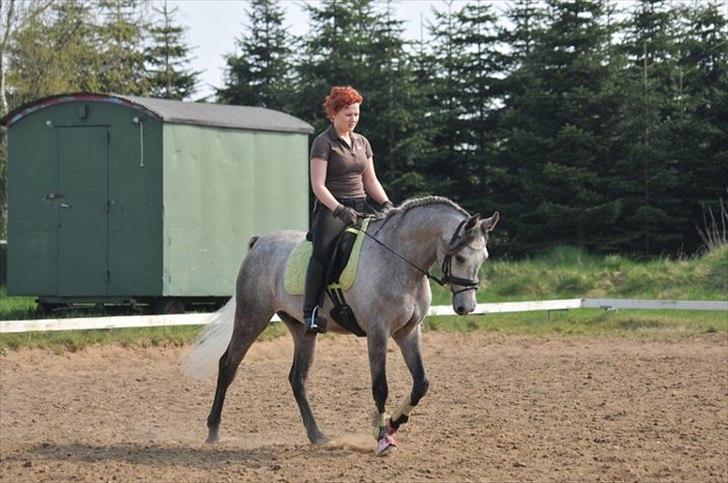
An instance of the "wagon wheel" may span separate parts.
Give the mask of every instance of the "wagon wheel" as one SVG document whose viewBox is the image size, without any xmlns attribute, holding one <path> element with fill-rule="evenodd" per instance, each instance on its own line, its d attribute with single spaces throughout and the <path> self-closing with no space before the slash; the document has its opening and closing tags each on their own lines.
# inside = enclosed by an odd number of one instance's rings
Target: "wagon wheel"
<svg viewBox="0 0 728 483">
<path fill-rule="evenodd" d="M 184 303 L 182 300 L 173 298 L 165 298 L 163 299 L 158 299 L 154 304 L 154 313 L 159 314 L 182 314 L 186 312 L 186 308 Z"/>
</svg>

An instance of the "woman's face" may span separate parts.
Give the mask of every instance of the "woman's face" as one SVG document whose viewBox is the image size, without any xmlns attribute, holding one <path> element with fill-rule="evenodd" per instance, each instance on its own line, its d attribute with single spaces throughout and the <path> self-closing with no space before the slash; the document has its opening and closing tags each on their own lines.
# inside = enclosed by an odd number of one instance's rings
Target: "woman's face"
<svg viewBox="0 0 728 483">
<path fill-rule="evenodd" d="M 359 119 L 360 107 L 360 103 L 354 103 L 342 109 L 335 114 L 333 120 L 335 128 L 340 132 L 348 132 L 353 131 L 357 124 Z"/>
</svg>

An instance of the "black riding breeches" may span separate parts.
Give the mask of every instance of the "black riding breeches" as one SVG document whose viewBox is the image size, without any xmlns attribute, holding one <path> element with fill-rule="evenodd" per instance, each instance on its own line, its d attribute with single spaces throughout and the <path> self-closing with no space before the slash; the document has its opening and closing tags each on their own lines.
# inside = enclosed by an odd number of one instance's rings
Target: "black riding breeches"
<svg viewBox="0 0 728 483">
<path fill-rule="evenodd" d="M 306 275 L 304 302 L 304 316 L 310 315 L 314 307 L 320 304 L 325 281 L 325 269 L 334 248 L 334 244 L 337 237 L 346 226 L 343 221 L 334 216 L 332 211 L 316 200 L 312 216 L 312 223 L 310 235 L 312 235 L 313 249 Z M 339 199 L 338 201 L 342 204 L 362 213 L 372 213 L 377 211 L 367 202 L 366 198 Z"/>
</svg>

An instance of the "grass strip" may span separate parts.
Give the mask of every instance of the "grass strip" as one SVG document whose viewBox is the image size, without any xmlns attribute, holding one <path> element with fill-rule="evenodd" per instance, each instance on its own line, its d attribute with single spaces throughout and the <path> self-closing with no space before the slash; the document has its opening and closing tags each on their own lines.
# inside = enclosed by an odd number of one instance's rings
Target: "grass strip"
<svg viewBox="0 0 728 483">
<path fill-rule="evenodd" d="M 597 309 L 580 309 L 568 311 L 534 312 L 469 316 L 427 317 L 423 323 L 424 331 L 459 332 L 485 331 L 512 335 L 535 336 L 617 336 L 656 339 L 677 339 L 705 334 L 728 332 L 728 314 L 721 312 L 671 311 L 605 311 Z M 112 345 L 137 348 L 160 346 L 181 346 L 191 343 L 199 332 L 200 326 L 175 326 L 168 327 L 21 333 L 0 335 L 0 354 L 23 348 L 38 348 L 47 349 L 57 353 L 78 351 L 91 346 Z M 287 334 L 287 330 L 282 323 L 272 323 L 265 330 L 258 340 L 269 340 Z"/>
</svg>

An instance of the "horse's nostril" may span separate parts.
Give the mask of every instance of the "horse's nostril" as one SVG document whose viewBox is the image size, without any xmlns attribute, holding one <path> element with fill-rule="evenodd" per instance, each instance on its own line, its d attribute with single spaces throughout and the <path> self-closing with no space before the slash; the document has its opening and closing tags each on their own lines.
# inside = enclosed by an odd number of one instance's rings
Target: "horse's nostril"
<svg viewBox="0 0 728 483">
<path fill-rule="evenodd" d="M 462 315 L 466 312 L 464 307 L 463 306 L 459 306 L 455 308 L 457 309 L 456 310 L 457 314 Z"/>
</svg>

